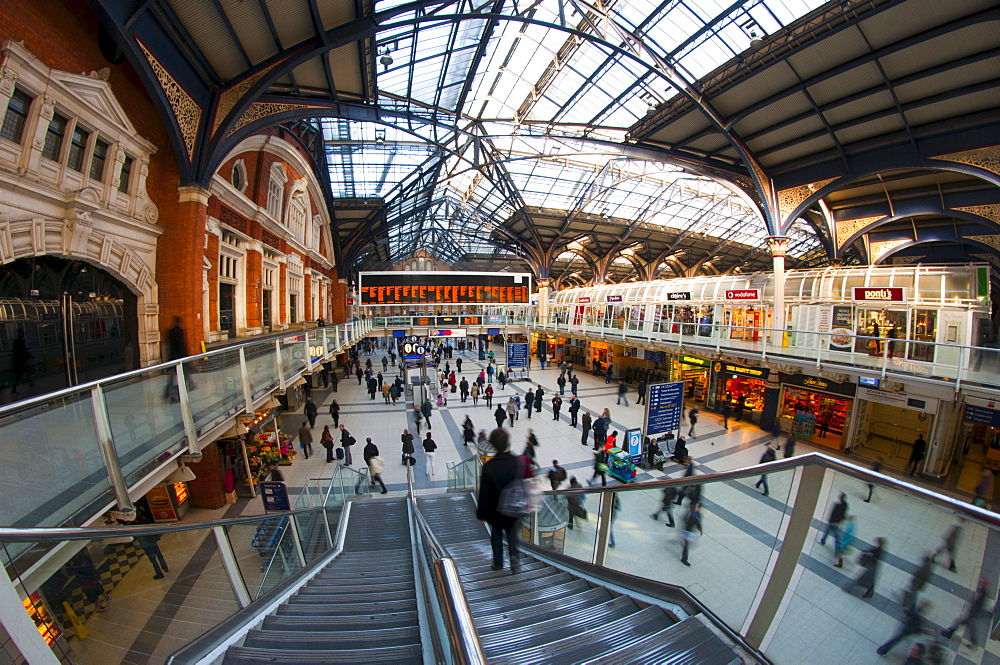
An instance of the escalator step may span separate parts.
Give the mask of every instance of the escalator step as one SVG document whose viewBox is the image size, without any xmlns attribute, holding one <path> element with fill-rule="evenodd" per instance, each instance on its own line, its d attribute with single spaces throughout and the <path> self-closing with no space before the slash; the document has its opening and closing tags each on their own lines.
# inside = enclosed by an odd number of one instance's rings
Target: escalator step
<svg viewBox="0 0 1000 665">
<path fill-rule="evenodd" d="M 612 600 L 611 594 L 605 589 L 601 587 L 596 587 L 589 590 L 566 597 L 561 597 L 545 602 L 536 603 L 522 609 L 499 612 L 475 618 L 476 627 L 480 635 L 486 635 L 513 627 L 547 620 L 581 608 L 597 605 Z"/>
<path fill-rule="evenodd" d="M 362 609 L 366 603 L 374 603 L 410 599 L 415 597 L 415 589 L 410 589 L 401 591 L 379 592 L 343 593 L 331 592 L 330 589 L 302 587 L 293 598 L 306 602 L 324 602 L 331 604 L 355 603 L 358 608 Z"/>
<path fill-rule="evenodd" d="M 349 594 L 368 593 L 383 593 L 415 589 L 413 580 L 407 582 L 385 583 L 373 579 L 369 581 L 354 580 L 354 584 L 347 584 L 327 583 L 322 580 L 310 580 L 302 589 L 322 593 L 345 593 Z"/>
<path fill-rule="evenodd" d="M 571 582 L 573 578 L 570 574 L 554 569 L 542 572 L 548 573 L 543 577 L 522 580 L 519 575 L 510 575 L 507 584 L 494 584 L 484 589 L 468 590 L 465 594 L 469 603 L 474 603 L 479 600 L 493 600 L 511 597 L 526 597 L 550 587 L 554 587 Z"/>
<path fill-rule="evenodd" d="M 487 650 L 499 650 L 523 649 L 538 646 L 561 639 L 567 635 L 583 632 L 602 625 L 617 625 L 618 621 L 641 610 L 633 600 L 625 596 L 622 596 L 595 606 L 580 608 L 572 612 L 566 611 L 560 616 L 550 618 L 544 621 L 517 626 L 507 624 L 506 629 L 481 638 L 482 647 Z"/>
<path fill-rule="evenodd" d="M 554 586 L 542 589 L 536 589 L 535 593 L 527 594 L 518 597 L 504 598 L 497 600 L 481 600 L 470 604 L 470 610 L 474 617 L 494 613 L 510 611 L 532 606 L 545 601 L 571 596 L 589 589 L 589 585 L 583 580 L 575 580 L 566 584 Z"/>
<path fill-rule="evenodd" d="M 325 633 L 332 630 L 339 631 L 367 630 L 378 628 L 408 627 L 417 625 L 418 617 L 416 612 L 402 612 L 371 615 L 361 615 L 337 617 L 324 616 L 321 620 L 314 616 L 286 615 L 283 607 L 278 609 L 278 614 L 265 617 L 261 628 L 268 630 L 322 631 Z"/>
<path fill-rule="evenodd" d="M 532 662 L 543 662 L 555 665 L 574 663 L 589 660 L 608 653 L 629 650 L 631 644 L 669 627 L 672 623 L 668 616 L 659 607 L 649 607 L 616 622 L 611 626 L 605 625 L 568 635 L 562 639 L 526 649 L 501 649 L 486 652 L 491 665 L 516 665 Z"/>
<path fill-rule="evenodd" d="M 508 579 L 511 574 L 509 569 L 494 571 L 491 568 L 483 572 L 473 573 L 460 573 L 461 580 L 464 585 L 478 581 L 499 578 Z M 542 568 L 549 568 L 549 565 L 538 561 L 533 561 L 526 563 L 521 562 L 521 575 Z"/>
<path fill-rule="evenodd" d="M 506 576 L 497 574 L 490 577 L 473 580 L 463 577 L 461 579 L 463 587 L 467 593 L 503 586 L 509 586 L 514 582 L 521 584 L 532 580 L 537 581 L 539 585 L 546 584 L 546 578 L 558 575 L 562 571 L 550 566 L 534 566 L 529 570 L 521 569 L 516 575 L 512 575 L 508 569 Z M 500 574 L 503 571 L 491 571 Z"/>
<path fill-rule="evenodd" d="M 317 650 L 302 652 L 291 651 L 286 647 L 277 649 L 260 649 L 241 647 L 230 647 L 227 651 L 222 665 L 354 665 L 358 663 L 377 663 L 381 665 L 422 665 L 423 661 L 421 646 L 390 647 L 365 649 L 333 650 Z"/>
<path fill-rule="evenodd" d="M 420 644 L 419 628 L 414 627 L 376 629 L 361 631 L 343 631 L 331 630 L 324 633 L 309 631 L 262 630 L 256 629 L 250 630 L 245 638 L 243 646 L 250 648 L 263 648 L 268 649 L 287 648 L 297 651 L 335 649 L 339 650 L 354 649 L 362 649 L 374 645 L 380 647 L 411 646 Z"/>
<path fill-rule="evenodd" d="M 730 647 L 696 617 L 690 617 L 681 622 L 630 644 L 627 650 L 607 653 L 587 661 L 588 665 L 625 665 L 631 663 L 640 662 L 646 665 L 670 665 L 681 662 L 687 663 L 694 662 L 711 663 L 715 665 L 738 665 L 744 661 L 734 653 Z"/>
<path fill-rule="evenodd" d="M 346 603 L 342 604 L 327 602 L 321 599 L 307 598 L 298 601 L 293 597 L 277 609 L 278 614 L 284 616 L 318 616 L 341 617 L 357 617 L 361 614 L 356 603 Z M 369 613 L 395 613 L 416 611 L 417 604 L 415 597 L 410 599 L 394 601 L 384 601 L 368 607 Z"/>
</svg>

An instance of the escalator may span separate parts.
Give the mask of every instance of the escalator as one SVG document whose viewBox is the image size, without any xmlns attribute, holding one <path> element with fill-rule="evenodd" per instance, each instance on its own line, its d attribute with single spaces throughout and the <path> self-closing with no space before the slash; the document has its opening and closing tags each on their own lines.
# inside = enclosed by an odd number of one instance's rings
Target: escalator
<svg viewBox="0 0 1000 665">
<path fill-rule="evenodd" d="M 483 651 L 491 665 L 525 663 L 702 663 L 723 664 L 747 662 L 726 642 L 698 616 L 688 616 L 637 600 L 522 553 L 519 572 L 512 575 L 509 569 L 496 571 L 491 569 L 491 552 L 486 528 L 475 519 L 475 505 L 470 494 L 452 494 L 418 499 L 419 510 L 456 565 Z"/>
<path fill-rule="evenodd" d="M 256 665 L 262 663 L 293 663 L 297 664 L 352 663 L 418 664 L 423 662 L 418 616 L 410 533 L 405 499 L 354 501 L 342 553 L 264 620 L 260 628 L 249 631 L 242 646 L 228 648 L 223 663 L 227 665 Z"/>
</svg>

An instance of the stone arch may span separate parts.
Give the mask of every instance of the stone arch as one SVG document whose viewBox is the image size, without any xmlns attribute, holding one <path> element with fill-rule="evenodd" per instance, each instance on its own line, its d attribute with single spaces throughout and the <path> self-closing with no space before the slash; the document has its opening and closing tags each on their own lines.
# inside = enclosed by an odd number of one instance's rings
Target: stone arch
<svg viewBox="0 0 1000 665">
<path fill-rule="evenodd" d="M 68 219 L 47 219 L 35 216 L 0 214 L 0 265 L 35 256 L 48 255 L 72 259 L 93 265 L 110 274 L 135 295 L 140 364 L 144 366 L 160 362 L 158 287 L 151 268 L 153 257 L 144 257 L 116 237 L 94 228 L 89 213 L 81 212 Z"/>
</svg>

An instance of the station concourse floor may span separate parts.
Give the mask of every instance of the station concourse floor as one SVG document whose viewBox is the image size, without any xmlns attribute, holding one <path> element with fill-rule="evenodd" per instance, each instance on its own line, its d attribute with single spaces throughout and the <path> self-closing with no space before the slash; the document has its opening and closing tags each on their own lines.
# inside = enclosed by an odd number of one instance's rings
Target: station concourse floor
<svg viewBox="0 0 1000 665">
<path fill-rule="evenodd" d="M 881 658 L 875 648 L 894 633 L 900 621 L 900 594 L 925 552 L 937 548 L 951 519 L 948 513 L 878 489 L 868 504 L 866 485 L 829 473 L 817 517 L 801 561 L 797 592 L 779 612 L 777 630 L 764 650 L 779 665 L 837 663 L 903 663 L 911 637 Z M 770 475 L 770 497 L 761 495 L 751 478 L 705 489 L 704 536 L 692 546 L 691 567 L 681 566 L 679 533 L 649 518 L 661 501 L 658 491 L 625 494 L 614 524 L 616 547 L 608 552 L 608 567 L 684 586 L 737 631 L 742 629 L 762 577 L 773 563 L 772 547 L 781 537 L 787 500 L 794 496 L 797 479 L 788 473 Z M 199 617 L 236 608 L 216 558 L 203 562 L 192 554 L 212 544 L 207 533 L 168 534 L 160 544 L 171 569 L 164 580 L 152 581 L 150 564 L 143 556 L 113 591 L 109 612 L 89 615 L 86 625 L 93 635 L 85 642 L 72 641 L 81 663 L 161 663 L 192 634 Z M 448 394 L 448 406 L 433 408 L 431 432 L 438 446 L 435 475 L 430 478 L 416 438 L 415 487 L 422 492 L 446 491 L 448 463 L 457 463 L 472 453 L 462 445 L 461 425 L 468 413 L 477 430 L 496 427 L 492 411 L 509 397 L 541 384 L 546 392 L 543 409 L 527 420 L 523 407 L 510 429 L 515 452 L 521 452 L 530 427 L 538 438 L 537 461 L 544 469 L 554 458 L 585 485 L 593 473 L 592 438 L 581 446 L 579 428 L 569 428 L 567 385 L 559 421 L 553 420 L 550 400 L 557 388 L 558 367 L 539 368 L 534 360 L 529 381 L 509 382 L 505 391 L 496 384 L 493 410 Z M 335 398 L 341 406 L 341 421 L 357 440 L 354 456 L 357 469 L 366 437 L 372 437 L 386 463 L 383 478 L 391 492 L 406 491 L 405 467 L 400 463 L 400 435 L 404 427 L 415 433 L 410 400 L 387 406 L 379 393 L 373 401 L 353 377 L 340 380 L 337 393 L 314 388 L 313 397 L 319 407 L 313 455 L 307 461 L 302 454 L 282 472 L 293 496 L 309 478 L 329 477 L 335 462 L 328 464 L 318 440 L 324 424 L 332 424 L 327 405 Z M 959 543 L 956 574 L 938 565 L 921 597 L 932 601 L 928 621 L 939 630 L 960 614 L 981 570 L 996 584 L 1000 571 L 1000 537 L 968 524 Z M 846 567 L 836 570 L 831 545 L 818 546 L 828 508 L 842 491 L 847 493 L 851 516 L 856 516 L 858 545 L 866 546 L 878 535 L 889 539 L 874 598 L 866 601 L 839 588 L 857 573 L 856 552 L 844 557 Z M 700 474 L 756 465 L 770 436 L 753 424 L 731 422 L 727 432 L 718 416 L 702 411 L 696 431 L 688 446 Z M 629 407 L 616 405 L 617 383 L 579 372 L 581 408 L 596 415 L 606 407 L 611 410 L 613 426 L 622 437 L 626 428 L 639 426 L 645 407 L 634 405 L 635 387 L 630 385 Z M 957 636 L 946 653 L 945 663 L 1000 665 L 1000 642 L 985 642 L 981 628 L 978 646 L 959 648 Z M 184 520 L 191 521 L 264 514 L 260 501 L 254 498 L 215 510 L 190 510 Z M 593 518 L 567 532 L 565 552 L 582 556 L 594 540 Z M 462 353 L 464 376 L 471 381 L 485 365 L 474 352 Z M 678 464 L 639 474 L 638 481 L 683 475 Z M 281 428 L 294 435 L 305 419 L 300 411 L 281 415 Z M 831 450 L 799 442 L 795 454 Z M 370 355 L 374 372 L 381 369 L 382 350 Z M 238 558 L 247 554 L 233 538 Z M 686 508 L 676 507 L 675 518 L 682 519 Z M 502 363 L 503 347 L 492 347 Z"/>
</svg>

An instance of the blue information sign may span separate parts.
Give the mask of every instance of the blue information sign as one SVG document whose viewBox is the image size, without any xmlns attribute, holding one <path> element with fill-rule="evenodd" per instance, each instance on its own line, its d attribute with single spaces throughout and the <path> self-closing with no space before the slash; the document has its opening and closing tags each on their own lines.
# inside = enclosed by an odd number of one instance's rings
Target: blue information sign
<svg viewBox="0 0 1000 665">
<path fill-rule="evenodd" d="M 528 368 L 528 343 L 512 343 L 507 345 L 507 366 L 512 369 Z"/>
<path fill-rule="evenodd" d="M 641 464 L 641 451 L 642 431 L 640 428 L 626 429 L 626 449 L 630 457 L 630 462 L 634 465 Z"/>
<path fill-rule="evenodd" d="M 995 427 L 1000 426 L 1000 411 L 974 405 L 966 404 L 963 420 L 967 422 L 983 424 Z"/>
<path fill-rule="evenodd" d="M 684 381 L 668 383 L 654 384 L 648 386 L 646 421 L 645 434 L 651 437 L 671 431 L 679 429 L 683 405 Z"/>
<path fill-rule="evenodd" d="M 291 510 L 290 501 L 285 483 L 278 481 L 268 481 L 259 483 L 259 486 L 265 511 L 287 511 Z"/>
</svg>

